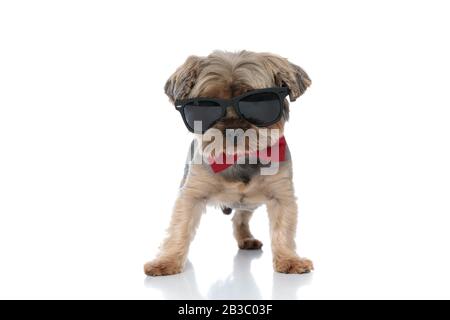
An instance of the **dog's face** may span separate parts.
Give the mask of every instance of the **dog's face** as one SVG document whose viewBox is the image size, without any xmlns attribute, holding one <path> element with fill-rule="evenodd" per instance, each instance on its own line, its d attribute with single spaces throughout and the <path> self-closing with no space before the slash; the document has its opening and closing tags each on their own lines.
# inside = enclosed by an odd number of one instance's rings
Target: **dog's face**
<svg viewBox="0 0 450 320">
<path fill-rule="evenodd" d="M 306 89 L 310 85 L 311 81 L 305 71 L 300 67 L 277 55 L 266 53 L 258 53 L 243 51 L 236 53 L 217 51 L 206 57 L 191 56 L 176 71 L 169 79 L 165 86 L 165 92 L 172 101 L 190 98 L 207 98 L 230 99 L 252 90 L 275 87 L 288 87 L 290 101 L 295 101 Z M 227 108 L 226 116 L 216 122 L 212 128 L 208 130 L 215 129 L 219 130 L 224 136 L 223 142 L 225 145 L 227 129 L 241 129 L 245 131 L 249 129 L 255 130 L 258 139 L 263 135 L 269 134 L 267 141 L 269 145 L 274 143 L 270 138 L 270 131 L 276 128 L 281 136 L 283 134 L 284 126 L 289 114 L 289 103 L 286 98 L 283 104 L 283 114 L 279 121 L 267 127 L 263 130 L 238 116 L 233 108 Z M 261 145 L 251 140 L 244 140 L 246 152 L 252 152 Z M 203 142 L 205 147 L 208 142 Z"/>
</svg>

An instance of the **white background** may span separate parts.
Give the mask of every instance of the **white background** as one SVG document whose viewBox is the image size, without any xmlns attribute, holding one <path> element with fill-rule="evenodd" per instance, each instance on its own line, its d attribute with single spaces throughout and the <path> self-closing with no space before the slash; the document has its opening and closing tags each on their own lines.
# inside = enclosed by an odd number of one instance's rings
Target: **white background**
<svg viewBox="0 0 450 320">
<path fill-rule="evenodd" d="M 0 6 L 0 298 L 299 298 L 450 298 L 450 215 L 450 92 L 449 8 L 447 1 L 108 1 L 1 1 Z M 265 208 L 258 210 L 252 222 L 254 234 L 265 243 L 262 254 L 239 252 L 232 236 L 230 218 L 215 209 L 208 210 L 193 244 L 186 273 L 166 278 L 145 278 L 142 264 L 153 257 L 164 234 L 182 174 L 185 155 L 190 138 L 179 116 L 162 91 L 165 81 L 189 54 L 205 55 L 214 49 L 268 51 L 285 56 L 308 71 L 314 85 L 293 105 L 286 136 L 294 158 L 295 181 L 300 211 L 298 233 L 299 253 L 315 261 L 316 272 L 299 277 L 273 273 Z"/>
</svg>

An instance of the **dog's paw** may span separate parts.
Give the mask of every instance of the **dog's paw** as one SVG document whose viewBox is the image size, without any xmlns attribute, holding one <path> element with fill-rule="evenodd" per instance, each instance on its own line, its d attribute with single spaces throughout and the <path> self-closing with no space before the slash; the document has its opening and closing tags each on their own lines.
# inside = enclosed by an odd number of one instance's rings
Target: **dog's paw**
<svg viewBox="0 0 450 320">
<path fill-rule="evenodd" d="M 246 238 L 238 241 L 238 246 L 240 249 L 247 250 L 256 250 L 261 249 L 261 248 L 263 245 L 264 244 L 260 241 L 256 239 L 252 238 Z"/>
<path fill-rule="evenodd" d="M 278 259 L 274 260 L 274 265 L 275 271 L 282 273 L 292 274 L 296 274 L 309 273 L 314 269 L 312 261 L 304 258 L 298 258 L 296 257 L 294 258 Z"/>
<path fill-rule="evenodd" d="M 183 272 L 183 264 L 178 261 L 174 260 L 166 259 L 157 259 L 152 261 L 145 264 L 144 269 L 145 274 L 149 276 L 161 276 L 177 274 Z"/>
</svg>

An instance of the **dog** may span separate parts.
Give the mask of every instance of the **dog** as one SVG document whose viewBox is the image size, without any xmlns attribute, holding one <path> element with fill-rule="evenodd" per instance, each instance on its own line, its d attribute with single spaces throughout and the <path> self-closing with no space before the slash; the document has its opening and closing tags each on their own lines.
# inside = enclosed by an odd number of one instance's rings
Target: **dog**
<svg viewBox="0 0 450 320">
<path fill-rule="evenodd" d="M 190 56 L 167 81 L 164 88 L 169 100 L 176 105 L 180 104 L 180 110 L 186 125 L 195 135 L 194 143 L 191 147 L 179 194 L 174 207 L 166 238 L 163 242 L 157 257 L 143 266 L 145 274 L 151 276 L 173 275 L 182 272 L 187 258 L 188 250 L 202 215 L 208 205 L 220 206 L 225 214 L 235 211 L 232 220 L 234 235 L 240 250 L 259 250 L 263 244 L 252 235 L 249 224 L 253 212 L 258 206 L 266 204 L 270 225 L 271 244 L 274 270 L 281 273 L 298 274 L 307 273 L 313 270 L 313 262 L 296 254 L 295 238 L 297 221 L 297 208 L 292 177 L 292 161 L 283 134 L 284 127 L 289 115 L 289 103 L 287 97 L 292 102 L 302 95 L 312 82 L 302 68 L 275 54 L 245 51 L 235 52 L 215 51 L 206 57 Z M 237 144 L 242 148 L 240 153 L 247 160 L 256 153 L 273 148 L 277 150 L 278 158 L 269 158 L 265 164 L 258 156 L 255 163 L 238 163 L 235 159 L 224 168 L 213 162 L 222 154 L 233 157 L 236 153 Z M 223 140 L 217 145 L 225 145 L 232 138 L 235 149 L 221 153 L 216 150 L 205 151 L 213 142 L 200 139 L 213 129 Z M 238 143 L 234 137 L 230 138 L 227 132 L 231 130 L 254 130 L 255 136 Z M 195 131 L 190 123 L 199 114 L 210 123 L 206 131 Z M 262 175 L 262 170 L 274 163 L 278 164 L 275 173 Z M 199 155 L 210 160 L 198 164 L 192 160 Z M 279 115 L 270 108 L 278 104 L 278 97 L 280 106 Z M 263 137 L 267 138 L 263 144 L 254 142 Z M 260 106 L 268 111 L 254 110 Z M 270 134 L 276 131 L 278 136 Z"/>
</svg>

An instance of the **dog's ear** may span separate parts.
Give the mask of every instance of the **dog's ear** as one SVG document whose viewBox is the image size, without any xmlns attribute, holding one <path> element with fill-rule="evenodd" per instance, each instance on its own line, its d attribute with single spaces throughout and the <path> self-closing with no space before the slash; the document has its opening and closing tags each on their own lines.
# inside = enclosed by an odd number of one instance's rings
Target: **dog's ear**
<svg viewBox="0 0 450 320">
<path fill-rule="evenodd" d="M 289 93 L 290 101 L 294 101 L 305 92 L 307 88 L 311 85 L 311 81 L 309 77 L 305 71 L 300 67 L 290 62 L 286 59 L 274 54 L 264 54 L 264 62 L 268 70 L 273 73 L 274 80 L 276 85 L 282 87 L 286 87 L 289 89 Z"/>
<path fill-rule="evenodd" d="M 197 79 L 199 73 L 200 67 L 201 58 L 197 56 L 189 56 L 183 65 L 181 65 L 167 81 L 164 88 L 165 92 L 172 102 L 178 99 L 182 99 L 187 98 L 191 90 L 194 86 Z"/>
</svg>

